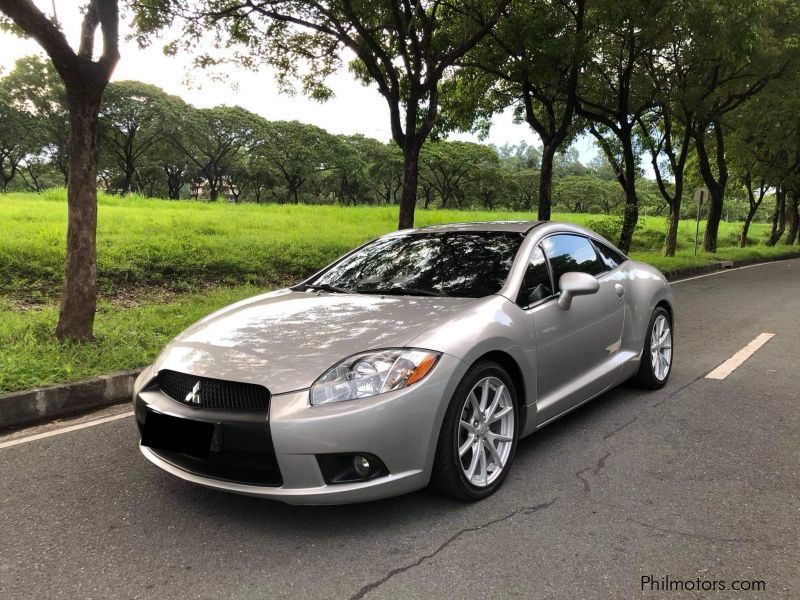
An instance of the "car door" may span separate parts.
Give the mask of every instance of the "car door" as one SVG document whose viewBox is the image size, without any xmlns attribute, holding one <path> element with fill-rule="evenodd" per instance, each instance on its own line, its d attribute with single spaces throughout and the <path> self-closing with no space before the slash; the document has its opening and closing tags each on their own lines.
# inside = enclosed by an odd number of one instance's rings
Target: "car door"
<svg viewBox="0 0 800 600">
<path fill-rule="evenodd" d="M 540 244 L 551 274 L 553 297 L 549 300 L 533 305 L 530 311 L 534 320 L 537 368 L 537 420 L 542 423 L 600 393 L 614 384 L 621 365 L 615 360 L 620 344 L 624 321 L 624 288 L 598 255 L 589 239 L 581 235 L 564 233 L 548 236 Z M 569 309 L 563 310 L 557 303 L 560 276 L 568 272 L 585 272 L 598 278 L 599 290 L 593 294 L 575 297 Z"/>
</svg>

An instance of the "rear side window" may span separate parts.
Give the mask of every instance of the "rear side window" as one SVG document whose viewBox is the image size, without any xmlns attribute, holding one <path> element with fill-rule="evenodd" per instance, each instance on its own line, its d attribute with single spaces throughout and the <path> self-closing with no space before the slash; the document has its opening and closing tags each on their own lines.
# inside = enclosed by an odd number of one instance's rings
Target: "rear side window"
<svg viewBox="0 0 800 600">
<path fill-rule="evenodd" d="M 589 240 L 581 236 L 568 234 L 558 234 L 546 238 L 542 243 L 544 250 L 553 272 L 553 279 L 557 288 L 561 276 L 568 272 L 581 272 L 596 276 L 607 269 Z"/>
<path fill-rule="evenodd" d="M 610 270 L 615 268 L 627 260 L 626 257 L 616 250 L 594 239 L 593 242 L 601 259 L 608 269 Z"/>
</svg>

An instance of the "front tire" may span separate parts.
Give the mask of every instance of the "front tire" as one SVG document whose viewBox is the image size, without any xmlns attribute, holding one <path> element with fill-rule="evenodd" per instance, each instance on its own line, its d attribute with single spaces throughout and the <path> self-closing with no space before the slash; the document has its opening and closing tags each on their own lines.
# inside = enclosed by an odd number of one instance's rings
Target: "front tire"
<svg viewBox="0 0 800 600">
<path fill-rule="evenodd" d="M 440 493 L 465 501 L 477 501 L 494 493 L 502 484 L 509 472 L 516 448 L 519 426 L 519 407 L 516 389 L 510 376 L 499 364 L 483 360 L 471 367 L 457 388 L 446 411 L 438 441 L 431 482 L 431 487 Z"/>
<path fill-rule="evenodd" d="M 669 312 L 664 308 L 660 306 L 654 310 L 648 325 L 648 332 L 646 336 L 638 373 L 635 377 L 636 384 L 646 389 L 656 390 L 665 386 L 672 371 L 673 351 L 672 321 Z"/>
</svg>

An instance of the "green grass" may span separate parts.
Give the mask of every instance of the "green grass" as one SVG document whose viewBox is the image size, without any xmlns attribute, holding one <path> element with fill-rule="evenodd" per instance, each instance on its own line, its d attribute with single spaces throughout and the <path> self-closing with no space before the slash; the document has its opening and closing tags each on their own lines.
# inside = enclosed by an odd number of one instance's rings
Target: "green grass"
<svg viewBox="0 0 800 600">
<path fill-rule="evenodd" d="M 221 307 L 263 291 L 249 286 L 209 290 L 201 295 L 184 295 L 167 302 L 147 302 L 123 309 L 119 305 L 105 301 L 100 302 L 95 324 L 96 340 L 91 344 L 61 343 L 53 335 L 58 315 L 58 308 L 54 303 L 32 310 L 20 310 L 0 301 L 0 393 L 36 387 L 58 382 L 78 380 L 115 371 L 139 367 L 151 362 L 169 339 L 195 321 Z"/>
<path fill-rule="evenodd" d="M 180 202 L 100 195 L 99 203 L 98 254 L 101 300 L 96 321 L 96 342 L 82 345 L 57 342 L 52 336 L 57 318 L 57 301 L 62 279 L 66 223 L 65 191 L 55 190 L 41 195 L 11 194 L 0 196 L 0 393 L 138 367 L 151 362 L 165 342 L 195 320 L 221 306 L 255 293 L 300 279 L 357 245 L 396 228 L 397 207 L 356 207 L 288 205 L 231 205 L 224 203 Z M 734 248 L 742 224 L 721 223 L 719 251 L 715 255 L 692 256 L 694 221 L 680 224 L 679 251 L 673 259 L 660 256 L 666 225 L 664 217 L 642 217 L 631 255 L 665 270 L 740 258 L 784 254 L 786 247 L 769 248 L 761 244 L 770 229 L 764 223 L 751 226 L 751 248 Z M 417 211 L 417 225 L 462 221 L 531 218 L 527 213 L 443 210 Z M 597 229 L 614 239 L 618 226 L 613 220 L 599 215 L 557 214 L 554 219 L 574 222 Z"/>
<path fill-rule="evenodd" d="M 291 205 L 232 205 L 224 203 L 180 202 L 100 195 L 99 206 L 98 247 L 98 275 L 102 292 L 109 294 L 120 288 L 165 285 L 177 291 L 192 289 L 199 283 L 275 286 L 304 277 L 356 245 L 395 229 L 398 210 L 394 207 L 354 207 Z M 0 198 L 0 292 L 24 292 L 27 296 L 52 295 L 61 285 L 65 249 L 66 209 L 64 190 L 55 190 L 39 196 L 28 194 L 10 194 Z M 656 266 L 670 268 L 672 261 L 664 261 L 657 255 L 663 245 L 665 225 L 663 217 L 646 217 L 634 239 L 633 256 L 643 251 Z M 528 213 L 442 210 L 417 211 L 417 225 L 469 220 L 520 219 L 531 218 Z M 681 222 L 679 246 L 681 265 L 690 257 L 694 222 Z M 555 214 L 553 218 L 598 227 L 609 220 L 599 215 L 575 214 Z M 737 223 L 722 223 L 719 243 L 734 246 L 741 226 Z M 757 243 L 768 235 L 768 226 L 754 223 L 750 236 Z M 698 265 L 714 260 L 715 256 L 698 257 Z M 617 226 L 609 222 L 604 228 L 614 232 Z"/>
</svg>

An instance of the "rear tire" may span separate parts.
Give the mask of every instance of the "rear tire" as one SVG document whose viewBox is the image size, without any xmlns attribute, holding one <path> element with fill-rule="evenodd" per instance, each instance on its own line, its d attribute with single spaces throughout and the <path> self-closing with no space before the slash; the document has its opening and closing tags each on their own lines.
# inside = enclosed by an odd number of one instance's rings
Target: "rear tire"
<svg viewBox="0 0 800 600">
<path fill-rule="evenodd" d="M 431 488 L 439 493 L 467 502 L 480 500 L 494 493 L 503 483 L 509 472 L 516 448 L 519 428 L 519 408 L 517 392 L 510 376 L 500 365 L 489 361 L 481 361 L 471 367 L 456 389 L 446 411 L 438 441 L 431 480 Z"/>
<path fill-rule="evenodd" d="M 659 389 L 665 386 L 672 371 L 673 351 L 672 321 L 669 313 L 664 307 L 658 306 L 651 316 L 646 335 L 638 373 L 634 377 L 635 384 L 643 388 L 653 390 Z"/>
</svg>

